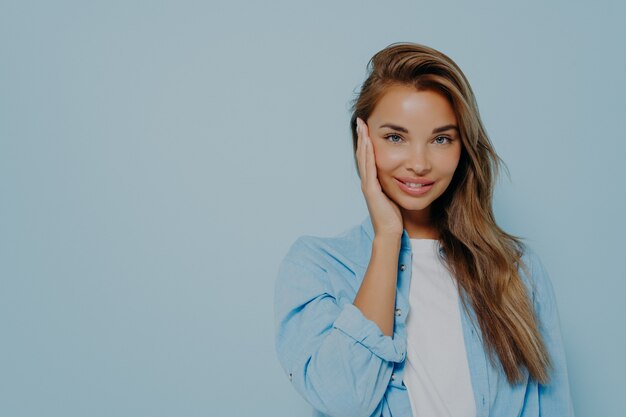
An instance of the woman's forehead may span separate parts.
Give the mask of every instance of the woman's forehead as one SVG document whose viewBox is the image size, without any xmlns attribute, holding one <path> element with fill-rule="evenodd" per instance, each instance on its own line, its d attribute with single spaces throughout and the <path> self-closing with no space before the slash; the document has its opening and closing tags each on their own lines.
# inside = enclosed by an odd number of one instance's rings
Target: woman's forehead
<svg viewBox="0 0 626 417">
<path fill-rule="evenodd" d="M 370 128 L 394 127 L 402 127 L 406 130 L 417 129 L 421 130 L 428 129 L 434 129 L 446 125 L 457 125 L 454 110 L 446 97 L 437 91 L 431 90 L 418 91 L 414 86 L 392 86 L 387 89 L 377 104 L 369 118 Z"/>
</svg>

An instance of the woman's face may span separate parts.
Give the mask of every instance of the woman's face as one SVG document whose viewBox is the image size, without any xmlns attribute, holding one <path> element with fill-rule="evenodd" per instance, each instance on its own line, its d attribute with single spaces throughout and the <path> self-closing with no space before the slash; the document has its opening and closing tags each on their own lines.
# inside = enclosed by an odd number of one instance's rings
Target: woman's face
<svg viewBox="0 0 626 417">
<path fill-rule="evenodd" d="M 456 117 L 450 104 L 444 96 L 434 90 L 418 91 L 414 86 L 396 85 L 389 88 L 377 105 L 367 121 L 370 137 L 373 144 L 379 182 L 386 195 L 400 206 L 403 215 L 423 219 L 429 218 L 429 208 L 432 202 L 442 195 L 450 183 L 459 161 L 462 147 Z M 404 185 L 409 182 L 425 182 L 431 184 L 426 186 Z"/>
</svg>

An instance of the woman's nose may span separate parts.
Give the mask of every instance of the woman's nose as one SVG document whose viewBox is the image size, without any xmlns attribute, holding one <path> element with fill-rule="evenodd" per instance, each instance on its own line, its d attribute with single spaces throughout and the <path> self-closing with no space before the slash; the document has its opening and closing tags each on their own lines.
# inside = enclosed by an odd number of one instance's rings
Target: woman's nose
<svg viewBox="0 0 626 417">
<path fill-rule="evenodd" d="M 426 151 L 422 148 L 418 149 L 414 149 L 408 162 L 408 169 L 412 170 L 417 174 L 422 175 L 428 172 L 431 168 L 428 156 Z"/>
</svg>

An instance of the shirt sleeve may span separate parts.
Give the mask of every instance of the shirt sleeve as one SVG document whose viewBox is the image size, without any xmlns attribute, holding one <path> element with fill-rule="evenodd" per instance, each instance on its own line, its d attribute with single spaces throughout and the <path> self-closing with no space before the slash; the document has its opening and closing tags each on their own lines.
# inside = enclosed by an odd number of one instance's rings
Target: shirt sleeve
<svg viewBox="0 0 626 417">
<path fill-rule="evenodd" d="M 540 259 L 535 253 L 531 251 L 531 272 L 535 286 L 534 302 L 538 317 L 540 330 L 551 359 L 552 367 L 550 374 L 550 380 L 545 384 L 538 384 L 540 416 L 545 417 L 574 417 L 565 353 L 562 338 L 559 315 L 554 290 L 548 273 Z"/>
<path fill-rule="evenodd" d="M 385 336 L 374 322 L 366 318 L 356 306 L 349 302 L 340 303 L 331 283 L 330 274 L 320 263 L 310 245 L 301 245 L 301 237 L 293 246 L 280 265 L 275 287 L 275 305 L 276 349 L 279 361 L 297 391 L 316 409 L 329 416 L 368 416 L 380 414 L 383 398 L 390 380 L 394 363 L 404 360 L 406 353 L 403 344 L 389 336 Z"/>
</svg>

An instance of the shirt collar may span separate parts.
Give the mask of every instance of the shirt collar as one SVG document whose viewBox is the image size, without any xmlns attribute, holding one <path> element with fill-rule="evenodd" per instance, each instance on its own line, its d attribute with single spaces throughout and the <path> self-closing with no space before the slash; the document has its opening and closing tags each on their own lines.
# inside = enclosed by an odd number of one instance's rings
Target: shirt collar
<svg viewBox="0 0 626 417">
<path fill-rule="evenodd" d="M 374 232 L 373 227 L 371 220 L 371 219 L 370 215 L 366 216 L 364 220 L 362 221 L 361 226 L 370 240 L 373 240 L 374 236 Z"/>
</svg>

